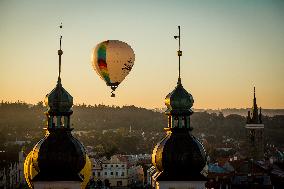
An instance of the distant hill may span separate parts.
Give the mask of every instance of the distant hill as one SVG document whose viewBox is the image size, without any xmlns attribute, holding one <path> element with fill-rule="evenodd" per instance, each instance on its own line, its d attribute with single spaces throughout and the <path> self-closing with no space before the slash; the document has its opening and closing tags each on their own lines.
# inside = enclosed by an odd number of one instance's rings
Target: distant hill
<svg viewBox="0 0 284 189">
<path fill-rule="evenodd" d="M 241 108 L 239 109 L 235 108 L 217 109 L 219 110 L 211 109 L 194 109 L 193 107 L 193 111 L 196 112 L 200 112 L 217 113 L 222 112 L 224 116 L 230 115 L 231 114 L 235 114 L 243 116 L 247 116 L 248 111 L 252 109 L 250 108 Z M 262 114 L 268 116 L 273 117 L 271 116 L 280 115 L 284 115 L 284 109 L 262 109 Z M 155 108 L 157 109 L 153 109 L 153 111 L 159 112 L 163 112 L 167 109 L 163 108 L 161 109 Z"/>
<path fill-rule="evenodd" d="M 167 126 L 167 119 L 166 115 L 160 112 L 133 106 L 124 106 L 122 107 L 99 105 L 92 106 L 83 104 L 84 105 L 76 105 L 72 108 L 74 112 L 71 119 L 72 126 L 78 131 L 85 131 L 96 130 L 100 131 L 108 129 L 116 129 L 120 128 L 131 129 L 141 132 L 159 132 L 164 133 L 163 128 Z M 10 103 L 6 102 L 2 102 L 0 105 L 0 134 L 4 135 L 12 140 L 19 139 L 19 140 L 28 133 L 36 133 L 43 132 L 46 122 L 46 118 L 44 114 L 45 108 L 41 102 L 36 105 L 30 105 L 23 102 Z M 247 119 L 242 115 L 246 115 L 247 109 L 225 109 L 224 113 L 216 110 L 208 110 L 204 111 L 196 109 L 191 118 L 191 124 L 194 129 L 193 132 L 197 134 L 203 133 L 208 136 L 213 135 L 217 137 L 228 136 L 238 139 L 245 137 L 245 131 L 244 126 Z M 284 115 L 275 115 L 273 116 L 264 116 L 263 121 L 265 125 L 265 136 L 268 141 L 275 144 L 284 144 Z M 264 110 L 264 112 L 269 112 L 268 110 Z M 279 113 L 282 111 L 274 111 Z"/>
<path fill-rule="evenodd" d="M 229 108 L 225 109 L 216 110 L 210 109 L 193 109 L 198 112 L 203 112 L 205 111 L 209 113 L 216 113 L 221 112 L 226 116 L 232 114 L 236 114 L 244 116 L 247 116 L 248 111 L 252 109 L 250 108 L 243 108 L 239 109 L 233 108 Z M 284 115 L 284 109 L 262 109 L 262 114 L 268 116 L 273 117 L 271 116 L 280 115 Z"/>
</svg>

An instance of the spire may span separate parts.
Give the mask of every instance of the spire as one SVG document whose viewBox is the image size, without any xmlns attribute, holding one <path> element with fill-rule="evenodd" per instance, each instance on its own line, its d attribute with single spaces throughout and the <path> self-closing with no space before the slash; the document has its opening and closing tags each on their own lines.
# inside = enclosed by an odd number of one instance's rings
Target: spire
<svg viewBox="0 0 284 189">
<path fill-rule="evenodd" d="M 165 97 L 165 105 L 167 106 L 166 115 L 168 115 L 169 120 L 168 121 L 168 127 L 171 128 L 183 128 L 191 130 L 190 123 L 190 115 L 194 112 L 190 109 L 193 105 L 194 101 L 192 95 L 186 91 L 183 87 L 181 83 L 180 68 L 180 57 L 182 56 L 182 52 L 180 49 L 180 38 L 181 40 L 180 31 L 180 26 L 178 26 L 178 30 L 179 30 L 178 36 L 174 36 L 175 39 L 179 39 L 179 48 L 177 52 L 178 52 L 179 62 L 179 72 L 177 85 L 175 89 Z"/>
<path fill-rule="evenodd" d="M 58 50 L 59 60 L 59 68 L 58 79 L 58 83 L 61 83 L 61 57 L 63 53 L 63 52 L 61 48 L 62 40 L 62 35 L 60 35 L 60 49 Z M 63 27 L 61 22 L 61 25 L 59 26 L 61 30 Z"/>
<path fill-rule="evenodd" d="M 90 169 L 89 161 L 84 146 L 72 135 L 71 121 L 73 98 L 62 86 L 60 77 L 61 71 L 61 57 L 63 53 L 61 49 L 61 44 L 62 36 L 60 36 L 60 49 L 58 50 L 59 60 L 59 68 L 57 85 L 55 87 L 45 98 L 45 103 L 47 107 L 47 111 L 45 112 L 46 118 L 46 133 L 43 139 L 42 139 L 34 146 L 32 150 L 26 158 L 24 165 L 24 170 L 26 181 L 30 188 L 35 188 L 39 185 L 43 188 L 53 188 L 57 186 L 58 181 L 60 184 L 61 188 L 70 188 L 71 185 L 78 189 L 81 184 L 81 188 L 85 188 L 84 183 L 89 180 L 89 176 L 87 175 Z M 33 169 L 37 171 L 29 171 Z M 59 27 L 62 28 L 62 23 Z"/>
<path fill-rule="evenodd" d="M 260 107 L 259 119 L 259 123 L 262 123 L 262 108 Z"/>
<path fill-rule="evenodd" d="M 61 83 L 61 57 L 63 53 L 62 48 L 61 50 L 62 40 L 62 35 L 60 35 L 60 49 L 58 50 L 59 60 L 59 65 L 58 70 L 59 68 L 58 75 L 58 79 L 56 87 L 48 94 L 47 94 L 45 99 L 45 103 L 48 108 L 47 115 L 49 121 L 48 122 L 48 128 L 62 128 L 62 127 L 70 129 L 70 115 L 72 114 L 73 98 L 63 87 Z M 57 121 L 55 124 L 53 119 L 55 119 L 54 116 L 56 117 Z M 58 27 L 62 28 L 62 24 Z"/>
<path fill-rule="evenodd" d="M 255 113 L 255 111 L 259 111 L 258 110 L 256 102 L 255 91 L 255 87 L 253 87 L 253 108 L 254 112 L 252 113 Z M 256 114 L 258 114 L 257 112 Z"/>
<path fill-rule="evenodd" d="M 262 122 L 261 117 L 261 108 L 260 111 L 260 115 L 258 112 L 258 108 L 256 100 L 256 93 L 255 88 L 254 86 L 253 102 L 252 110 L 251 115 L 250 117 L 250 113 L 248 113 L 247 122 L 247 124 L 255 124 L 260 123 Z"/>
<path fill-rule="evenodd" d="M 179 71 L 178 84 L 180 85 L 181 84 L 180 69 L 180 58 L 182 55 L 182 51 L 180 49 L 180 38 L 181 40 L 180 31 L 180 26 L 178 26 L 179 33 L 178 36 L 174 36 L 175 39 L 178 39 L 179 43 L 179 50 L 177 51 L 179 59 Z"/>
<path fill-rule="evenodd" d="M 257 107 L 256 102 L 255 87 L 254 86 L 254 97 L 253 102 L 254 108 Z"/>
<path fill-rule="evenodd" d="M 179 39 L 179 47 L 178 51 L 179 63 L 179 73 L 177 85 L 173 91 L 166 96 L 165 101 L 165 105 L 168 107 L 165 113 L 168 117 L 168 125 L 165 129 L 166 135 L 154 148 L 152 156 L 152 163 L 156 169 L 156 173 L 151 177 L 157 186 L 162 181 L 169 181 L 174 183 L 177 181 L 181 181 L 191 188 L 191 185 L 194 189 L 196 187 L 192 185 L 192 181 L 200 181 L 205 184 L 206 179 L 201 172 L 204 168 L 206 164 L 206 152 L 199 140 L 194 137 L 192 133 L 192 128 L 190 122 L 190 117 L 193 113 L 192 108 L 194 101 L 192 95 L 185 90 L 181 84 L 180 67 L 180 57 L 182 56 L 182 52 L 180 49 L 180 26 L 178 26 L 179 33 L 178 36 L 174 36 L 175 39 Z M 205 186 L 200 187 L 205 189 Z"/>
</svg>

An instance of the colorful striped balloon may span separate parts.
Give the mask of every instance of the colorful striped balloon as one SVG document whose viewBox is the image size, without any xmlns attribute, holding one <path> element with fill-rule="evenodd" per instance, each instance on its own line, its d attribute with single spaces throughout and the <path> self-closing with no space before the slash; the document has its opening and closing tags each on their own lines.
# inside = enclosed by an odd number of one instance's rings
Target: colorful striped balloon
<svg viewBox="0 0 284 189">
<path fill-rule="evenodd" d="M 117 40 L 108 40 L 100 43 L 93 49 L 92 60 L 92 65 L 94 69 L 101 78 L 106 82 L 107 86 L 110 86 L 113 92 L 118 86 L 125 78 L 129 73 L 134 65 L 135 57 L 134 51 L 132 49 L 127 43 Z"/>
</svg>

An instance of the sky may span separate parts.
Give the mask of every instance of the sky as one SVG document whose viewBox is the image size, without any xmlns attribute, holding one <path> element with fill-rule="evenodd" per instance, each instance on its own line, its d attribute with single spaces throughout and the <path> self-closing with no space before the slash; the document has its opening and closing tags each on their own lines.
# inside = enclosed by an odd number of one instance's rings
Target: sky
<svg viewBox="0 0 284 189">
<path fill-rule="evenodd" d="M 177 26 L 181 25 L 181 49 L 183 53 L 181 60 L 181 75 L 184 88 L 193 95 L 195 102 L 193 108 L 217 109 L 226 108 L 245 108 L 252 107 L 253 89 L 255 85 L 258 105 L 264 108 L 284 108 L 284 1 L 270 0 L 201 0 L 159 0 L 155 1 L 149 0 L 142 1 L 134 0 L 94 0 L 90 1 L 56 0 L 43 1 L 33 0 L 18 1 L 8 0 L 0 0 L 0 100 L 9 101 L 24 101 L 28 103 L 36 103 L 44 100 L 45 96 L 55 87 L 58 73 L 58 63 L 59 35 L 63 35 L 62 48 L 64 52 L 62 59 L 62 83 L 64 87 L 73 97 L 76 104 L 100 104 L 121 106 L 126 105 L 132 105 L 148 108 L 164 108 L 164 97 L 175 88 L 178 76 L 178 58 L 177 54 L 178 42 L 173 36 L 178 34 Z M 135 52 L 135 63 L 131 72 L 117 89 L 115 98 L 110 97 L 110 90 L 93 69 L 91 63 L 92 49 L 99 43 L 106 40 L 119 40 L 128 43 Z M 62 31 L 57 27 L 63 22 Z"/>
</svg>

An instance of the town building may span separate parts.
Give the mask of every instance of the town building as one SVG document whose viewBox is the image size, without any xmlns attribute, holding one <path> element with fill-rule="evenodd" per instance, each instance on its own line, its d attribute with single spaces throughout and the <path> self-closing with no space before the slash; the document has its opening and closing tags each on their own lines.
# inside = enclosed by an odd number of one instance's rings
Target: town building
<svg viewBox="0 0 284 189">
<path fill-rule="evenodd" d="M 140 165 L 134 165 L 128 168 L 128 175 L 129 179 L 128 180 L 130 181 L 128 181 L 130 188 L 139 187 L 139 188 L 143 188 L 144 184 L 144 171 L 142 166 Z"/>
<path fill-rule="evenodd" d="M 112 187 L 127 187 L 129 179 L 128 174 L 127 159 L 120 155 L 115 155 L 108 159 L 105 157 L 99 160 L 93 162 L 93 168 L 92 173 L 93 171 L 93 178 L 96 182 L 101 181 L 106 185 L 107 182 Z"/>
<path fill-rule="evenodd" d="M 23 168 L 24 156 L 23 151 L 17 152 L 12 153 L 0 150 L 0 189 L 20 188 L 25 185 L 24 175 L 23 172 Z"/>
</svg>

